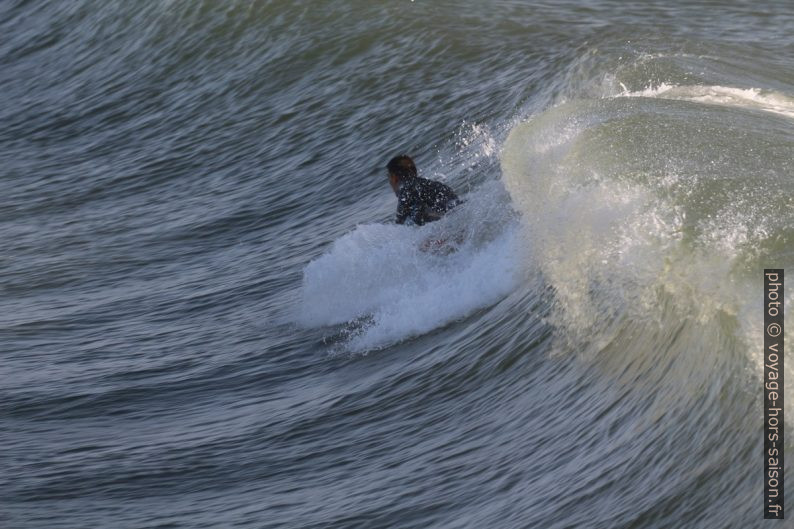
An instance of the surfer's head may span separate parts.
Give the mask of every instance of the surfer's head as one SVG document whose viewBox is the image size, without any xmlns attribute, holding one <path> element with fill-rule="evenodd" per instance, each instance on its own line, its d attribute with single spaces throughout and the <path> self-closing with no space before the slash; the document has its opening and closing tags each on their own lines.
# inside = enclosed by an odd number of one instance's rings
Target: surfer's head
<svg viewBox="0 0 794 529">
<path fill-rule="evenodd" d="M 400 155 L 391 159 L 387 165 L 388 174 L 390 183 L 396 194 L 398 190 L 401 182 L 417 177 L 417 169 L 412 159 L 406 155 Z"/>
</svg>

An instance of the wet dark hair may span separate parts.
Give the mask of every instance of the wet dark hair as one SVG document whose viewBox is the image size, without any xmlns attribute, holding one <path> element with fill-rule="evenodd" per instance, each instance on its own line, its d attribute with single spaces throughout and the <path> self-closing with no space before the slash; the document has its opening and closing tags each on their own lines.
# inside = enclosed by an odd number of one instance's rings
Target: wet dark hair
<svg viewBox="0 0 794 529">
<path fill-rule="evenodd" d="M 417 177 L 417 169 L 412 159 L 406 155 L 400 155 L 391 159 L 387 165 L 388 172 L 397 176 L 400 180 L 409 179 Z"/>
</svg>

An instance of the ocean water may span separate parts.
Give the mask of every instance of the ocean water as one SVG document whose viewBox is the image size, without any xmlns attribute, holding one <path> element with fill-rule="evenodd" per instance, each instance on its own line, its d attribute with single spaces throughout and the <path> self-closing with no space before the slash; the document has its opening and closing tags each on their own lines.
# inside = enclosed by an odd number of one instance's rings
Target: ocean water
<svg viewBox="0 0 794 529">
<path fill-rule="evenodd" d="M 0 462 L 0 528 L 740 528 L 793 525 L 763 520 L 762 270 L 794 267 L 794 6 L 790 1 L 520 2 L 170 0 L 3 0 L 0 4 Z M 393 224 L 396 203 L 383 167 L 400 152 L 413 155 L 422 175 L 451 185 L 467 202 L 441 221 L 418 228 Z M 453 238 L 449 253 L 420 251 L 423 240 Z"/>
</svg>

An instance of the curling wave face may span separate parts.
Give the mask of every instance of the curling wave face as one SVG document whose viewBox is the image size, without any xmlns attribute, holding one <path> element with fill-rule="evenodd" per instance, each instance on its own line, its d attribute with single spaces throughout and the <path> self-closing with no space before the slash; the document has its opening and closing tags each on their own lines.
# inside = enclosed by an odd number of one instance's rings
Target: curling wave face
<svg viewBox="0 0 794 529">
<path fill-rule="evenodd" d="M 559 351 L 582 351 L 593 356 L 605 351 L 636 363 L 636 355 L 648 355 L 664 365 L 667 356 L 682 354 L 694 371 L 717 368 L 729 374 L 746 370 L 760 376 L 763 369 L 760 294 L 763 269 L 793 265 L 794 188 L 792 158 L 794 99 L 785 94 L 751 88 L 697 85 L 665 85 L 630 91 L 617 75 L 608 79 L 623 90 L 606 89 L 599 97 L 566 100 L 512 128 L 502 153 L 503 181 L 524 218 L 531 242 L 533 262 L 553 289 Z M 672 385 L 691 391 L 700 383 L 695 375 L 675 380 Z M 662 348 L 653 340 L 660 335 L 676 335 L 675 340 Z M 794 390 L 794 370 L 787 368 L 787 389 Z M 758 376 L 750 376 L 748 391 L 754 394 Z"/>
</svg>

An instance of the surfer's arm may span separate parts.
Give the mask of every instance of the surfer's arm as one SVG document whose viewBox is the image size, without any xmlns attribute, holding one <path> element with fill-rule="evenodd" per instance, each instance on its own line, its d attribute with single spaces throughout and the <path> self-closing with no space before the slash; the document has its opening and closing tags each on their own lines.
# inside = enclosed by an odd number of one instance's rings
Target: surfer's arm
<svg viewBox="0 0 794 529">
<path fill-rule="evenodd" d="M 399 224 L 404 224 L 406 219 L 407 219 L 408 214 L 402 207 L 401 209 L 398 205 L 398 209 L 396 217 L 396 223 Z"/>
<path fill-rule="evenodd" d="M 411 214 L 411 198 L 407 191 L 402 191 L 398 197 L 398 202 L 396 220 L 396 224 L 404 224 L 407 219 Z"/>
</svg>

